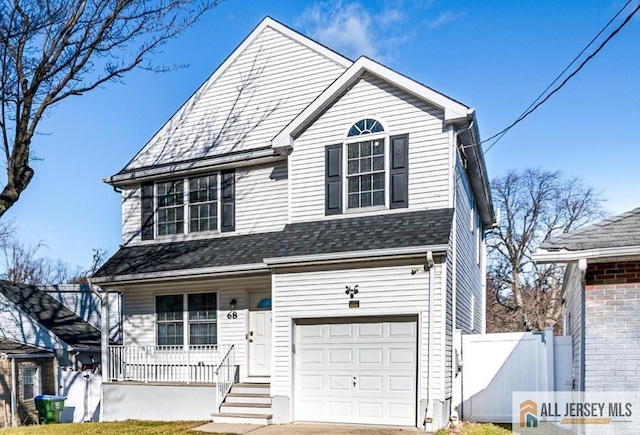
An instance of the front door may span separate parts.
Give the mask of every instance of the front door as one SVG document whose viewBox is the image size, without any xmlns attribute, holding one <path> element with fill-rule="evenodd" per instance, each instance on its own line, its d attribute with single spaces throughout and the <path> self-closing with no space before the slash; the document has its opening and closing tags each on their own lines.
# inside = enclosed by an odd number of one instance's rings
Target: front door
<svg viewBox="0 0 640 435">
<path fill-rule="evenodd" d="M 269 292 L 251 293 L 250 298 L 249 329 L 248 337 L 249 345 L 249 376 L 270 376 L 271 370 L 271 327 L 272 323 L 271 314 L 271 297 Z"/>
</svg>

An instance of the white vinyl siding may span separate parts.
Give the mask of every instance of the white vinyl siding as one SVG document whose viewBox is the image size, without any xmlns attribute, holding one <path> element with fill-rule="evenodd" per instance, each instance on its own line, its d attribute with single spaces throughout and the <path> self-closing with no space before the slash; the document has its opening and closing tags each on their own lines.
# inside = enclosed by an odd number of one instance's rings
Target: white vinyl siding
<svg viewBox="0 0 640 435">
<path fill-rule="evenodd" d="M 244 234 L 265 232 L 282 230 L 287 223 L 288 215 L 288 182 L 287 178 L 273 179 L 274 176 L 280 177 L 280 173 L 286 170 L 285 162 L 236 170 L 236 233 Z"/>
<path fill-rule="evenodd" d="M 449 135 L 444 128 L 442 111 L 412 97 L 373 76 L 366 75 L 295 140 L 294 149 L 290 157 L 291 222 L 333 218 L 337 216 L 325 217 L 325 146 L 343 143 L 349 128 L 357 121 L 364 118 L 373 118 L 383 123 L 386 133 L 390 135 L 409 134 L 409 210 L 448 207 Z M 382 211 L 375 210 L 376 215 Z"/>
<path fill-rule="evenodd" d="M 344 67 L 323 55 L 267 26 L 256 38 L 235 60 L 225 71 L 208 79 L 126 167 L 130 169 L 224 154 L 228 152 L 261 148 L 272 138 L 344 71 Z"/>
<path fill-rule="evenodd" d="M 0 337 L 5 338 L 25 344 L 47 349 L 66 349 L 68 346 L 46 328 L 0 293 Z"/>
<path fill-rule="evenodd" d="M 125 246 L 142 242 L 141 241 L 141 225 L 142 221 L 141 212 L 141 188 L 137 187 L 131 187 L 123 188 L 121 194 L 121 203 L 122 214 L 121 218 L 122 222 L 122 245 Z"/>
<path fill-rule="evenodd" d="M 192 280 L 178 281 L 174 283 L 150 284 L 135 286 L 129 286 L 123 289 L 123 324 L 123 345 L 133 345 L 152 346 L 156 344 L 155 321 L 155 295 L 167 295 L 186 292 L 191 293 L 216 292 L 218 301 L 217 312 L 217 323 L 218 345 L 235 345 L 235 360 L 240 369 L 240 375 L 243 379 L 246 375 L 246 325 L 248 321 L 247 304 L 247 291 L 270 291 L 270 275 L 243 278 L 227 279 L 223 278 L 212 281 L 204 281 L 196 282 Z M 230 301 L 236 299 L 235 310 L 237 314 L 236 318 L 226 316 L 231 313 Z"/>
<path fill-rule="evenodd" d="M 235 200 L 236 213 L 234 235 L 276 231 L 283 229 L 287 222 L 288 216 L 288 187 L 286 161 L 245 168 L 236 169 Z M 141 243 L 140 229 L 141 221 L 140 188 L 124 188 L 122 194 L 122 203 L 123 246 Z M 191 238 L 216 237 L 222 236 L 214 233 L 202 234 L 197 232 L 193 233 L 168 236 L 149 241 L 153 243 L 180 240 L 187 240 Z"/>
<path fill-rule="evenodd" d="M 309 318 L 314 319 L 357 316 L 418 315 L 419 385 L 419 398 L 426 399 L 429 375 L 427 370 L 429 357 L 428 352 L 429 274 L 421 272 L 411 275 L 412 267 L 422 268 L 423 264 L 386 266 L 381 264 L 377 267 L 346 270 L 331 270 L 275 273 L 273 277 L 273 320 L 274 324 L 273 363 L 271 390 L 273 396 L 291 396 L 293 387 L 291 381 L 293 363 L 291 350 L 293 326 L 292 319 Z M 435 299 L 434 332 L 442 329 L 441 296 L 443 266 L 435 265 Z M 434 334 L 434 372 L 430 377 L 436 382 L 443 377 L 443 367 L 436 362 L 441 360 L 443 345 L 441 338 Z M 349 296 L 345 294 L 345 285 L 357 285 L 360 292 L 354 298 L 360 301 L 360 308 L 348 308 Z M 436 387 L 433 394 L 443 394 Z"/>
<path fill-rule="evenodd" d="M 467 176 L 459 163 L 456 167 L 456 202 L 455 206 L 456 220 L 456 293 L 456 328 L 461 329 L 464 333 L 479 332 L 482 327 L 482 309 L 480 301 L 482 301 L 482 281 L 484 273 L 480 260 L 481 256 L 479 250 L 483 241 L 481 237 L 481 230 L 478 225 L 475 212 L 473 220 L 476 224 L 472 232 L 469 228 L 469 217 L 472 212 L 472 198 Z M 470 324 L 473 318 L 474 324 Z"/>
</svg>

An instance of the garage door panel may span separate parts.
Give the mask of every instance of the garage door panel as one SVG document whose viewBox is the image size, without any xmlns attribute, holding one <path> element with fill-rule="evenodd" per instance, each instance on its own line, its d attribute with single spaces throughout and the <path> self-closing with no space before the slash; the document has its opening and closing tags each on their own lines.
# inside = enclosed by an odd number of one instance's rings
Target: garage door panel
<svg viewBox="0 0 640 435">
<path fill-rule="evenodd" d="M 305 374 L 300 374 L 299 379 L 300 388 L 303 390 L 316 391 L 324 389 L 324 376 L 318 375 L 309 374 L 303 373 Z"/>
<path fill-rule="evenodd" d="M 327 338 L 333 339 L 336 338 L 352 337 L 353 333 L 352 329 L 352 325 L 348 324 L 332 324 L 328 326 L 328 334 L 326 334 Z"/>
<path fill-rule="evenodd" d="M 416 360 L 416 353 L 414 349 L 401 348 L 397 347 L 388 348 L 387 352 L 389 364 L 392 365 L 414 365 Z"/>
<path fill-rule="evenodd" d="M 358 376 L 358 388 L 360 391 L 371 392 L 383 392 L 383 385 L 384 381 L 383 376 Z"/>
<path fill-rule="evenodd" d="M 373 364 L 382 365 L 383 361 L 384 348 L 380 347 L 375 348 L 367 349 L 357 349 L 357 362 L 360 364 L 364 364 L 368 365 Z"/>
<path fill-rule="evenodd" d="M 352 378 L 349 376 L 328 376 L 329 382 L 328 381 L 329 386 L 329 390 L 333 392 L 338 392 L 351 391 L 352 387 Z"/>
<path fill-rule="evenodd" d="M 383 338 L 383 325 L 380 323 L 370 323 L 368 324 L 362 324 L 358 325 L 358 336 L 361 338 Z"/>
<path fill-rule="evenodd" d="M 317 324 L 297 324 L 296 331 L 294 419 L 302 421 L 406 425 L 415 426 L 417 363 L 417 335 L 416 320 L 405 319 L 401 321 L 368 319 L 364 320 L 346 319 L 340 324 L 335 320 Z"/>
<path fill-rule="evenodd" d="M 416 336 L 416 323 L 415 322 L 411 323 L 389 323 L 389 337 L 396 339 L 399 338 L 405 338 L 414 339 Z"/>
<path fill-rule="evenodd" d="M 339 364 L 353 364 L 353 350 L 348 348 L 338 348 L 336 349 L 327 349 L 329 357 L 328 361 L 330 365 Z"/>
</svg>

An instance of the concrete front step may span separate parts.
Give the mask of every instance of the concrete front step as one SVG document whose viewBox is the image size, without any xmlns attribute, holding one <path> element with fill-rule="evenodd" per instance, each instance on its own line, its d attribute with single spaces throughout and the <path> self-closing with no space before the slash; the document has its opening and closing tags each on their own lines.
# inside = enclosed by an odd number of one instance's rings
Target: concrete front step
<svg viewBox="0 0 640 435">
<path fill-rule="evenodd" d="M 216 423 L 239 424 L 247 424 L 266 425 L 271 424 L 272 414 L 254 414 L 232 413 L 223 413 L 213 414 L 213 422 Z"/>
<path fill-rule="evenodd" d="M 221 413 L 246 414 L 259 414 L 263 415 L 271 413 L 271 404 L 253 403 L 228 403 L 226 402 L 222 404 L 221 409 L 220 408 Z"/>
<path fill-rule="evenodd" d="M 263 394 L 270 395 L 270 384 L 260 383 L 239 383 L 233 385 L 231 389 L 230 393 L 251 394 Z"/>
<path fill-rule="evenodd" d="M 271 404 L 271 398 L 269 394 L 255 394 L 235 393 L 231 392 L 226 396 L 225 403 L 252 403 L 267 404 Z"/>
</svg>

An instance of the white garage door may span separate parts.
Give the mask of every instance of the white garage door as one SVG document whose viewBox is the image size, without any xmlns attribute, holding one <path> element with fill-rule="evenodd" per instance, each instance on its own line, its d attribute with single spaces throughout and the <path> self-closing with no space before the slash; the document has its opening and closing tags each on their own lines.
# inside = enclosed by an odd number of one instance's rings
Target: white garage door
<svg viewBox="0 0 640 435">
<path fill-rule="evenodd" d="M 350 319 L 298 321 L 296 327 L 294 406 L 294 419 L 299 421 L 399 425 L 416 426 L 417 331 L 415 318 L 381 319 Z"/>
</svg>

